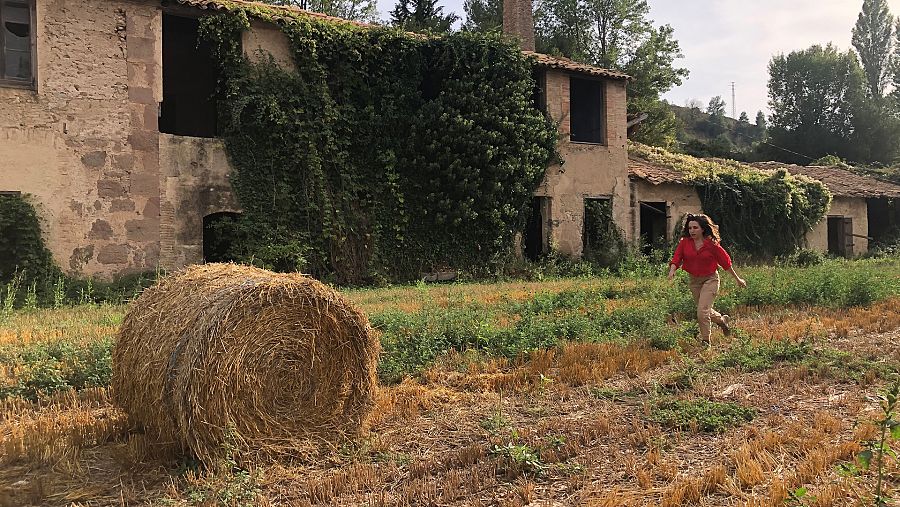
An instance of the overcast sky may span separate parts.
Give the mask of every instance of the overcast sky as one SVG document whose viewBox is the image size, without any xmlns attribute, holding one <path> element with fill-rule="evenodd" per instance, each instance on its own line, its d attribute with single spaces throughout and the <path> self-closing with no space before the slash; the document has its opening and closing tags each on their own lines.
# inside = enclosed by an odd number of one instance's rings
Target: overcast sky
<svg viewBox="0 0 900 507">
<path fill-rule="evenodd" d="M 650 17 L 658 24 L 671 24 L 685 56 L 676 63 L 690 70 L 690 75 L 683 85 L 666 94 L 665 99 L 682 106 L 688 99 L 697 99 L 707 104 L 712 96 L 721 95 L 727 104 L 727 115 L 731 115 L 731 81 L 735 82 L 735 104 L 738 112 L 747 111 L 752 123 L 758 110 L 767 111 L 767 64 L 773 55 L 806 48 L 813 44 L 834 43 L 843 50 L 850 48 L 851 31 L 862 5 L 862 0 L 648 0 L 651 7 Z M 462 0 L 442 0 L 446 11 L 453 11 L 463 17 Z M 396 0 L 377 0 L 383 18 L 387 18 Z M 900 0 L 887 0 L 893 15 L 900 14 Z"/>
</svg>

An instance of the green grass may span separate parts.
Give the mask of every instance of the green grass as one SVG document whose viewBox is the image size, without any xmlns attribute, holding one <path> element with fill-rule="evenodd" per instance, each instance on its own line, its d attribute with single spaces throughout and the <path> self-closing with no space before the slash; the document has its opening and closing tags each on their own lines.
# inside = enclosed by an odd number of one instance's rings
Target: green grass
<svg viewBox="0 0 900 507">
<path fill-rule="evenodd" d="M 474 351 L 483 357 L 514 357 L 532 350 L 556 347 L 565 342 L 627 342 L 644 339 L 659 349 L 673 349 L 696 332 L 696 323 L 689 321 L 679 327 L 665 324 L 670 312 L 694 313 L 693 302 L 683 273 L 673 285 L 660 274 L 665 270 L 636 264 L 626 276 L 549 280 L 545 282 L 464 283 L 444 285 L 419 285 L 347 291 L 348 296 L 367 312 L 374 327 L 381 331 L 382 351 L 378 372 L 382 382 L 393 383 L 422 371 L 448 351 Z M 11 396 L 33 398 L 59 390 L 104 385 L 109 381 L 109 351 L 125 310 L 123 306 L 84 305 L 58 310 L 17 310 L 0 323 L 0 365 L 15 373 L 5 379 L 0 375 L 0 398 Z M 751 285 L 739 291 L 728 277 L 724 277 L 717 308 L 726 312 L 738 307 L 757 306 L 800 307 L 811 305 L 839 308 L 869 304 L 900 295 L 900 258 L 849 261 L 831 260 L 808 267 L 786 266 L 739 268 Z M 814 369 L 857 379 L 874 363 L 839 356 L 837 352 L 817 351 L 807 342 L 775 342 L 755 345 L 747 336 L 704 366 L 708 370 L 731 368 L 759 371 L 779 362 L 803 363 Z M 894 366 L 877 363 L 877 368 L 888 369 Z"/>
</svg>

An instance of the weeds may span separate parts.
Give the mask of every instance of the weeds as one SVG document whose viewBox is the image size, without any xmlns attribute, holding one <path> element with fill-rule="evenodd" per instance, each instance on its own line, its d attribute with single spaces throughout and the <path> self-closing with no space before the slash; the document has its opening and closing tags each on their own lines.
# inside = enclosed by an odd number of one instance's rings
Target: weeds
<svg viewBox="0 0 900 507">
<path fill-rule="evenodd" d="M 898 397 L 900 397 L 900 377 L 897 377 L 891 386 L 886 389 L 880 396 L 880 405 L 882 412 L 881 418 L 875 422 L 878 428 L 878 439 L 866 442 L 866 449 L 858 454 L 857 458 L 865 469 L 869 469 L 874 458 L 877 480 L 873 499 L 875 507 L 886 507 L 891 499 L 884 490 L 885 464 L 885 454 L 897 460 L 897 454 L 891 447 L 889 443 L 890 439 L 900 439 L 900 423 L 895 419 L 898 408 Z"/>
<path fill-rule="evenodd" d="M 669 398 L 661 400 L 654 404 L 651 411 L 650 420 L 663 426 L 675 429 L 707 432 L 714 433 L 721 433 L 730 428 L 753 420 L 756 410 L 730 402 L 724 403 L 714 402 L 706 399 L 682 400 Z"/>
</svg>

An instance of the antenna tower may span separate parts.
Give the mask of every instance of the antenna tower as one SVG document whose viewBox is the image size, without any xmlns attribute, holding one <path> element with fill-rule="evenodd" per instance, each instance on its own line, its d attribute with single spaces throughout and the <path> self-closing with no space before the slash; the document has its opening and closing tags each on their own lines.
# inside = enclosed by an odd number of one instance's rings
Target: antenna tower
<svg viewBox="0 0 900 507">
<path fill-rule="evenodd" d="M 737 119 L 736 111 L 735 92 L 735 82 L 731 82 L 732 100 L 731 99 L 732 111 L 732 117 L 733 119 Z"/>
</svg>

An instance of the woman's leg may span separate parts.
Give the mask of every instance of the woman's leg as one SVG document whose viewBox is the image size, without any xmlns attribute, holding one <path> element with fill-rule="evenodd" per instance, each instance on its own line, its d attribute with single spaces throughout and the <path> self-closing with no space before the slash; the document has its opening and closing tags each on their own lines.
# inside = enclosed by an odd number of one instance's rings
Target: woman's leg
<svg viewBox="0 0 900 507">
<path fill-rule="evenodd" d="M 721 315 L 712 308 L 714 300 L 717 294 L 719 287 L 719 279 L 716 273 L 708 277 L 705 277 L 700 288 L 697 303 L 697 316 L 700 329 L 700 339 L 709 342 L 711 334 L 711 322 L 714 321 L 718 324 L 723 321 Z"/>
</svg>

